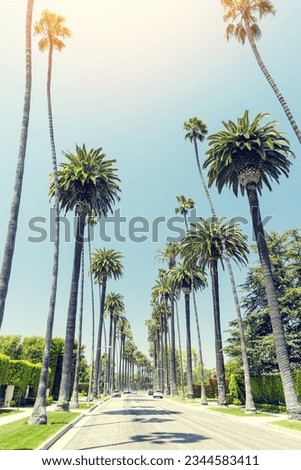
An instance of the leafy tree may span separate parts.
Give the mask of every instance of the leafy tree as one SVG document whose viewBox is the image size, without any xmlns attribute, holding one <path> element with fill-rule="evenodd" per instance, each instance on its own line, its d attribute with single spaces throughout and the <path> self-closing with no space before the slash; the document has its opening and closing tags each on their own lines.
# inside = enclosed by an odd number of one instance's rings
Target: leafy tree
<svg viewBox="0 0 301 470">
<path fill-rule="evenodd" d="M 22 339 L 20 335 L 1 335 L 0 338 L 0 354 L 6 355 L 12 359 L 16 360 L 21 359 L 22 349 Z"/>
<path fill-rule="evenodd" d="M 275 15 L 276 11 L 271 1 L 267 0 L 221 0 L 225 10 L 224 21 L 229 23 L 226 30 L 226 36 L 228 40 L 233 36 L 244 45 L 247 38 L 255 57 L 256 61 L 268 82 L 278 99 L 300 143 L 301 143 L 301 132 L 286 102 L 277 85 L 270 74 L 264 63 L 255 42 L 261 38 L 261 30 L 258 24 L 258 18 L 261 19 L 265 16 L 271 14 Z"/>
<path fill-rule="evenodd" d="M 248 111 L 245 111 L 243 117 L 238 119 L 237 124 L 231 121 L 223 122 L 225 129 L 218 132 L 208 137 L 209 143 L 209 149 L 206 153 L 205 168 L 209 166 L 209 185 L 215 183 L 220 193 L 224 186 L 229 186 L 237 197 L 239 187 L 242 194 L 247 193 L 255 236 L 264 279 L 275 344 L 278 363 L 283 386 L 287 409 L 290 418 L 301 419 L 301 410 L 292 375 L 276 289 L 273 278 L 270 259 L 261 217 L 258 195 L 265 184 L 271 191 L 270 181 L 274 180 L 278 183 L 281 174 L 288 176 L 291 163 L 287 157 L 294 155 L 290 149 L 288 140 L 276 130 L 275 121 L 260 126 L 262 119 L 268 115 L 259 113 L 251 123 Z"/>
<path fill-rule="evenodd" d="M 274 282 L 279 301 L 279 305 L 286 338 L 290 363 L 293 368 L 300 368 L 301 343 L 300 339 L 301 325 L 301 301 L 300 272 L 301 234 L 300 229 L 290 229 L 281 234 L 272 231 L 267 237 L 267 243 L 269 251 Z M 242 286 L 242 306 L 245 310 L 244 325 L 246 333 L 248 350 L 252 375 L 258 375 L 279 371 L 273 338 L 272 328 L 261 266 L 257 263 L 249 269 L 246 280 Z M 230 357 L 239 357 L 239 346 L 237 342 L 237 333 L 236 322 L 231 322 L 230 325 L 228 345 L 225 349 Z M 257 254 L 257 246 L 252 246 L 253 251 Z"/>
</svg>

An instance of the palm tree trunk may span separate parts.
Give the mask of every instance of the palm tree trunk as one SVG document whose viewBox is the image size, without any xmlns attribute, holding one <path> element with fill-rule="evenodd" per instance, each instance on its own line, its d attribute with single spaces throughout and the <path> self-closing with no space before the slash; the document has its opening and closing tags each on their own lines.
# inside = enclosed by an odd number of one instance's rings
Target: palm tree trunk
<svg viewBox="0 0 301 470">
<path fill-rule="evenodd" d="M 193 383 L 192 370 L 192 366 L 191 343 L 191 339 L 190 316 L 190 293 L 185 293 L 185 309 L 186 331 L 186 342 L 187 364 L 187 377 L 188 395 L 188 399 L 194 399 Z"/>
<path fill-rule="evenodd" d="M 98 329 L 97 342 L 97 346 L 95 358 L 95 369 L 93 389 L 93 397 L 99 397 L 99 377 L 101 361 L 101 355 L 102 335 L 104 315 L 104 310 L 106 291 L 107 280 L 106 276 L 103 276 L 102 281 L 101 295 L 100 302 L 100 312 Z"/>
<path fill-rule="evenodd" d="M 164 324 L 163 326 L 164 332 L 164 356 L 163 360 L 164 376 L 164 392 L 165 396 L 170 394 L 169 381 L 168 359 L 168 341 L 167 336 L 168 338 L 167 315 L 167 301 L 168 300 L 164 299 L 164 316 L 163 320 Z"/>
<path fill-rule="evenodd" d="M 265 284 L 267 299 L 275 344 L 276 354 L 278 364 L 284 393 L 287 413 L 290 419 L 301 420 L 301 406 L 298 400 L 291 369 L 283 325 L 277 295 L 273 278 L 271 265 L 262 222 L 257 193 L 257 189 L 255 184 L 250 183 L 246 186 L 252 220 L 253 227 L 255 235 Z"/>
<path fill-rule="evenodd" d="M 84 246 L 81 254 L 82 258 L 81 273 L 81 285 L 80 308 L 79 322 L 78 331 L 78 341 L 76 361 L 75 372 L 74 377 L 73 392 L 71 398 L 71 406 L 75 408 L 79 408 L 78 393 L 79 380 L 80 370 L 81 352 L 82 344 L 82 334 L 83 312 L 84 288 Z"/>
<path fill-rule="evenodd" d="M 113 331 L 112 350 L 112 392 L 115 388 L 115 384 L 116 382 L 115 378 L 115 374 L 116 366 L 115 368 L 116 360 L 116 335 L 117 319 L 115 316 L 113 319 Z"/>
<path fill-rule="evenodd" d="M 301 143 L 301 132 L 287 104 L 278 87 L 273 79 L 269 73 L 262 59 L 255 42 L 248 22 L 244 21 L 245 28 L 248 39 L 256 60 L 260 68 L 272 89 L 281 105 L 296 136 L 297 136 L 299 143 Z"/>
<path fill-rule="evenodd" d="M 218 406 L 227 406 L 226 395 L 226 386 L 225 375 L 224 360 L 222 346 L 222 339 L 220 319 L 220 313 L 219 290 L 218 278 L 217 261 L 212 259 L 210 266 L 210 270 L 212 282 L 213 309 L 214 313 L 215 337 L 216 364 L 217 383 L 218 389 Z"/>
<path fill-rule="evenodd" d="M 200 330 L 198 316 L 196 298 L 195 291 L 193 288 L 192 292 L 194 305 L 195 318 L 196 322 L 197 332 L 199 351 L 200 368 L 201 390 L 201 403 L 202 405 L 206 405 L 208 404 L 206 396 L 205 384 L 204 367 L 202 349 Z"/>
<path fill-rule="evenodd" d="M 65 342 L 65 346 L 63 358 L 61 381 L 60 385 L 59 398 L 57 404 L 57 409 L 61 411 L 69 411 L 69 401 L 72 366 L 74 342 L 76 323 L 78 289 L 81 261 L 81 256 L 83 244 L 86 218 L 86 213 L 82 210 L 79 214 L 74 252 L 72 276 L 66 327 Z"/>
<path fill-rule="evenodd" d="M 179 319 L 178 310 L 177 301 L 175 306 L 176 308 L 176 318 L 177 322 L 178 340 L 179 346 L 180 366 L 180 371 L 181 391 L 181 399 L 183 400 L 185 399 L 184 386 L 184 381 L 183 364 L 183 360 L 181 342 L 180 328 Z"/>
<path fill-rule="evenodd" d="M 175 305 L 174 292 L 171 292 L 170 295 L 171 316 L 170 321 L 170 340 L 171 344 L 170 351 L 170 361 L 171 381 L 171 396 L 178 396 L 177 387 L 176 367 L 175 348 Z"/>
<path fill-rule="evenodd" d="M 2 266 L 0 274 L 0 329 L 4 318 L 5 305 L 12 266 L 17 230 L 19 212 L 22 190 L 26 151 L 29 123 L 31 99 L 32 77 L 32 62 L 31 39 L 32 14 L 33 10 L 34 0 L 28 0 L 27 4 L 25 34 L 26 34 L 25 43 L 25 87 L 22 122 L 17 164 L 15 178 L 14 189 L 6 238 L 3 256 Z"/>
<path fill-rule="evenodd" d="M 95 344 L 95 312 L 94 295 L 94 291 L 92 274 L 90 274 L 90 285 L 91 293 L 92 315 L 92 332 L 91 337 L 92 335 L 91 348 L 91 362 L 90 371 L 89 384 L 87 402 L 89 405 L 90 403 L 92 392 L 92 388 L 94 373 L 94 362 L 95 350 L 94 352 Z M 91 243 L 90 228 L 90 224 L 88 224 L 88 238 L 89 260 L 89 267 L 91 264 Z"/>
<path fill-rule="evenodd" d="M 106 396 L 111 391 L 112 379 L 111 374 L 112 354 L 112 348 L 113 328 L 113 316 L 114 315 L 110 314 L 109 335 L 108 356 L 108 358 L 106 370 L 106 375 L 105 390 L 104 392 Z"/>
</svg>

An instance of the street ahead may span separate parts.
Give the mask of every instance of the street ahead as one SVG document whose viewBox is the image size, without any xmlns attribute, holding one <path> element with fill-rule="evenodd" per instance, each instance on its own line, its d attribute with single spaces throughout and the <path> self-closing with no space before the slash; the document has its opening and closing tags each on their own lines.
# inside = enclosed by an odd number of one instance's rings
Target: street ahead
<svg viewBox="0 0 301 470">
<path fill-rule="evenodd" d="M 301 450 L 301 433 L 284 430 L 278 426 L 274 426 L 270 423 L 277 418 L 247 417 L 230 417 L 213 411 L 208 407 L 200 405 L 197 399 L 194 404 L 183 404 L 165 398 L 157 399 L 142 394 L 125 396 L 108 400 L 80 421 L 50 448 L 50 450 L 66 449 L 71 450 L 207 450 Z"/>
</svg>

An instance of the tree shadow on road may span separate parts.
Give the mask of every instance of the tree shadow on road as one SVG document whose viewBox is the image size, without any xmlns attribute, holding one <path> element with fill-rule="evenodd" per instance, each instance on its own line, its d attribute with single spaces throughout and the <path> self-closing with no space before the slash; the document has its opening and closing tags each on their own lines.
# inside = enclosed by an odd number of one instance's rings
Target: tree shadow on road
<svg viewBox="0 0 301 470">
<path fill-rule="evenodd" d="M 149 444 L 153 445 L 153 449 L 155 449 L 159 446 L 163 445 L 167 447 L 169 443 L 174 445 L 179 444 L 190 444 L 197 443 L 208 438 L 199 434 L 192 434 L 173 432 L 154 432 L 149 434 L 139 434 L 130 436 L 130 440 L 121 442 L 114 442 L 114 449 L 118 449 L 118 446 L 123 446 L 128 444 L 128 450 L 135 448 L 130 444 L 139 443 L 139 450 L 143 450 L 143 443 L 147 444 L 146 448 L 149 449 Z M 78 450 L 105 449 L 112 450 L 112 445 L 108 444 L 83 448 Z"/>
</svg>

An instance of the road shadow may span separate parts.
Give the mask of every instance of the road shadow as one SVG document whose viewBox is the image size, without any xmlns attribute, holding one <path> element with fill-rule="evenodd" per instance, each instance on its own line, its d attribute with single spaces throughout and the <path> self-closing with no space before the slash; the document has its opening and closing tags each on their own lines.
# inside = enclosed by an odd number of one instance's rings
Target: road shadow
<svg viewBox="0 0 301 470">
<path fill-rule="evenodd" d="M 139 450 L 143 450 L 143 443 L 148 443 L 147 448 L 149 448 L 149 444 L 152 444 L 154 449 L 162 445 L 168 446 L 169 443 L 174 445 L 179 444 L 193 444 L 208 439 L 208 438 L 199 434 L 191 434 L 172 432 L 155 432 L 148 434 L 139 434 L 130 436 L 130 440 L 121 442 L 114 442 L 114 449 L 118 449 L 118 446 L 123 446 L 129 444 L 129 451 L 131 448 L 131 444 L 139 442 L 142 446 Z M 107 449 L 111 449 L 111 444 L 105 444 L 99 446 L 83 447 L 77 450 Z"/>
</svg>

